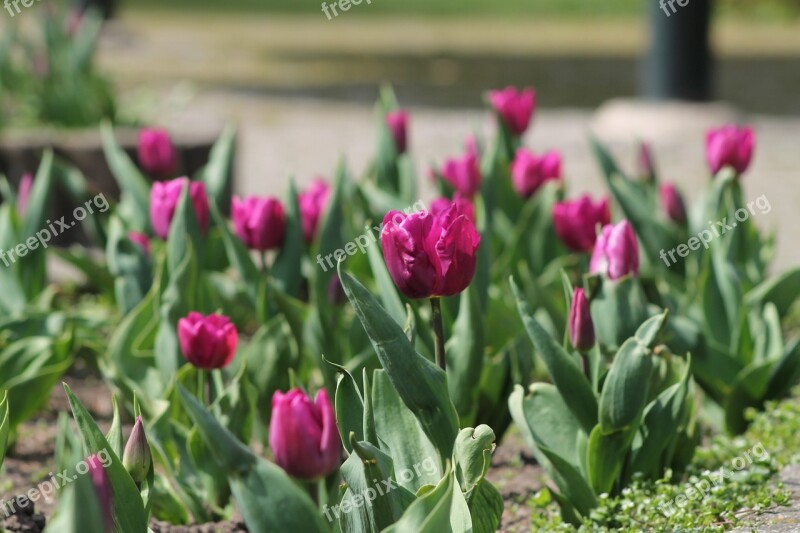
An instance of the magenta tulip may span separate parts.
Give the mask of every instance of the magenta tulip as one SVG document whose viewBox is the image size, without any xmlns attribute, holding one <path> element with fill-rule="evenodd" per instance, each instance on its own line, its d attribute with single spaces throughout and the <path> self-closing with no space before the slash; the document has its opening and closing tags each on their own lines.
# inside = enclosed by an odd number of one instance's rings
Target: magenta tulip
<svg viewBox="0 0 800 533">
<path fill-rule="evenodd" d="M 442 167 L 440 172 L 444 180 L 450 184 L 460 196 L 467 198 L 472 198 L 479 191 L 482 179 L 477 153 L 469 152 L 460 158 L 454 158 L 448 159 Z"/>
<path fill-rule="evenodd" d="M 514 87 L 507 87 L 506 89 L 490 91 L 488 97 L 490 103 L 493 108 L 512 135 L 519 137 L 527 130 L 536 107 L 536 95 L 534 89 L 528 88 L 520 91 Z"/>
<path fill-rule="evenodd" d="M 85 461 L 89 477 L 96 494 L 101 513 L 103 517 L 106 531 L 111 531 L 113 527 L 112 500 L 112 486 L 105 468 L 107 465 L 102 461 L 98 455 L 91 455 Z M 109 452 L 102 450 L 106 454 Z"/>
<path fill-rule="evenodd" d="M 244 199 L 235 196 L 232 201 L 232 216 L 235 232 L 249 249 L 263 251 L 280 248 L 284 240 L 286 221 L 284 209 L 279 200 L 269 197 L 260 198 L 252 196 Z"/>
<path fill-rule="evenodd" d="M 558 236 L 567 247 L 576 252 L 591 252 L 597 237 L 597 227 L 610 223 L 610 212 L 607 198 L 601 198 L 597 203 L 593 203 L 590 195 L 585 195 L 576 200 L 557 203 L 553 209 L 553 218 L 554 228 Z"/>
<path fill-rule="evenodd" d="M 145 171 L 154 176 L 162 178 L 171 176 L 178 170 L 178 155 L 169 135 L 168 132 L 162 129 L 154 129 L 146 128 L 139 131 L 138 142 L 138 156 L 140 165 Z"/>
<path fill-rule="evenodd" d="M 327 183 L 322 178 L 316 178 L 309 186 L 306 190 L 298 195 L 298 202 L 301 216 L 302 228 L 305 241 L 310 244 L 316 236 L 320 219 L 325 208 L 331 192 Z"/>
<path fill-rule="evenodd" d="M 24 216 L 28 205 L 33 184 L 34 178 L 32 174 L 27 173 L 22 176 L 18 189 L 17 198 L 17 211 L 20 216 Z"/>
<path fill-rule="evenodd" d="M 728 125 L 708 131 L 706 137 L 706 155 L 712 174 L 716 175 L 721 169 L 727 166 L 732 167 L 739 176 L 746 171 L 750 164 L 753 155 L 755 140 L 755 136 L 751 127 L 739 127 L 735 125 Z"/>
<path fill-rule="evenodd" d="M 212 314 L 205 316 L 197 312 L 190 312 L 188 316 L 178 321 L 178 337 L 183 356 L 186 360 L 199 369 L 208 370 L 225 368 L 230 364 L 235 355 L 238 341 L 238 334 L 236 328 L 227 317 L 217 314 Z"/>
<path fill-rule="evenodd" d="M 391 276 L 400 291 L 409 298 L 426 298 L 436 296 L 450 296 L 461 292 L 469 285 L 475 274 L 480 237 L 474 224 L 455 202 L 446 210 L 437 215 L 424 211 L 407 215 L 397 211 L 391 211 L 385 216 L 381 239 L 385 261 Z"/>
<path fill-rule="evenodd" d="M 188 178 L 184 177 L 164 182 L 155 182 L 151 188 L 150 205 L 151 224 L 156 235 L 160 238 L 166 240 L 168 236 L 170 226 L 184 187 L 188 184 L 190 198 L 198 222 L 203 233 L 207 232 L 209 221 L 209 205 L 204 183 L 195 181 L 190 182 Z"/>
<path fill-rule="evenodd" d="M 325 389 L 319 391 L 314 402 L 300 389 L 294 389 L 286 393 L 275 391 L 272 400 L 272 412 L 269 433 L 269 443 L 276 463 L 292 476 L 307 480 L 312 480 L 324 477 L 336 471 L 341 464 L 342 446 L 334 411 Z"/>
<path fill-rule="evenodd" d="M 660 198 L 663 210 L 671 220 L 679 224 L 684 223 L 687 219 L 687 215 L 684 201 L 680 193 L 674 184 L 669 183 L 661 184 L 660 191 Z"/>
<path fill-rule="evenodd" d="M 571 344 L 577 350 L 583 352 L 590 350 L 594 346 L 595 340 L 595 334 L 588 301 L 583 288 L 575 288 L 573 295 L 572 304 L 570 310 L 568 328 Z"/>
<path fill-rule="evenodd" d="M 637 161 L 639 177 L 643 178 L 648 181 L 654 181 L 656 172 L 654 159 L 651 145 L 646 142 L 641 142 L 639 146 L 638 159 Z"/>
<path fill-rule="evenodd" d="M 443 197 L 438 198 L 431 202 L 429 210 L 434 216 L 439 216 L 449 209 L 454 204 L 456 204 L 458 212 L 463 214 L 470 220 L 474 222 L 476 221 L 474 207 L 471 201 L 458 195 L 453 200 Z"/>
<path fill-rule="evenodd" d="M 400 110 L 389 112 L 386 116 L 386 122 L 394 142 L 395 147 L 398 154 L 404 154 L 407 150 L 407 134 L 409 115 L 406 111 Z"/>
<path fill-rule="evenodd" d="M 132 231 L 128 232 L 128 238 L 142 250 L 146 255 L 150 256 L 150 243 L 149 239 L 147 235 L 143 233 Z"/>
<path fill-rule="evenodd" d="M 533 196 L 546 181 L 561 179 L 561 171 L 562 159 L 560 154 L 556 151 L 550 151 L 540 156 L 535 155 L 531 150 L 519 149 L 511 166 L 512 183 L 517 193 L 522 197 L 527 199 Z"/>
<path fill-rule="evenodd" d="M 626 219 L 615 225 L 610 224 L 603 227 L 602 233 L 598 237 L 596 245 L 590 263 L 590 271 L 607 275 L 609 279 L 614 280 L 630 275 L 638 276 L 639 270 L 639 251 L 635 233 L 632 226 Z"/>
</svg>

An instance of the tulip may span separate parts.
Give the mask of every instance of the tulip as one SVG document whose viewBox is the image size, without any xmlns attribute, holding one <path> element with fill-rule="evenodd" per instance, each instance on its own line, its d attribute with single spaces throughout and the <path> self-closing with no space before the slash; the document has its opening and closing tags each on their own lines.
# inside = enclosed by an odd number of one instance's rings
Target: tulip
<svg viewBox="0 0 800 533">
<path fill-rule="evenodd" d="M 584 352 L 589 350 L 594 346 L 595 340 L 595 334 L 588 301 L 586 297 L 584 289 L 577 287 L 574 291 L 569 317 L 568 329 L 571 344 L 577 351 Z"/>
<path fill-rule="evenodd" d="M 234 326 L 227 317 L 217 314 L 205 316 L 197 312 L 190 312 L 188 316 L 179 320 L 178 325 L 178 336 L 181 349 L 186 360 L 199 369 L 208 370 L 225 368 L 229 365 L 235 355 L 238 341 L 238 333 Z"/>
<path fill-rule="evenodd" d="M 452 185 L 458 194 L 466 198 L 472 198 L 479 191 L 482 179 L 477 155 L 473 152 L 469 152 L 460 158 L 452 158 L 447 160 L 441 169 L 440 173 L 445 181 Z"/>
<path fill-rule="evenodd" d="M 152 463 L 152 457 L 150 447 L 145 432 L 141 417 L 138 416 L 125 448 L 122 461 L 123 465 L 136 483 L 141 483 L 145 481 Z"/>
<path fill-rule="evenodd" d="M 734 125 L 728 125 L 708 131 L 706 137 L 706 155 L 712 174 L 716 175 L 724 166 L 731 166 L 739 175 L 744 173 L 749 166 L 752 158 L 755 141 L 754 133 L 751 127 L 738 127 Z"/>
<path fill-rule="evenodd" d="M 249 249 L 263 251 L 279 248 L 283 242 L 285 233 L 286 221 L 283 207 L 279 200 L 270 197 L 260 198 L 251 196 L 244 199 L 234 197 L 232 203 L 232 216 L 235 232 Z"/>
<path fill-rule="evenodd" d="M 26 173 L 21 177 L 17 195 L 17 211 L 20 216 L 24 216 L 28 206 L 34 178 L 32 174 Z"/>
<path fill-rule="evenodd" d="M 607 275 L 609 279 L 614 280 L 621 278 L 627 275 L 639 275 L 639 253 L 637 240 L 632 226 L 626 219 L 615 225 L 610 224 L 603 227 L 602 233 L 598 236 L 596 245 L 590 263 L 590 271 L 594 273 L 601 273 Z"/>
<path fill-rule="evenodd" d="M 107 531 L 111 531 L 113 527 L 112 500 L 112 489 L 111 484 L 103 463 L 97 455 L 91 455 L 85 461 L 90 480 L 95 491 L 100 509 L 103 516 Z"/>
<path fill-rule="evenodd" d="M 561 167 L 562 159 L 560 154 L 556 151 L 550 151 L 539 157 L 529 150 L 519 149 L 511 166 L 512 182 L 514 188 L 519 195 L 526 199 L 532 197 L 543 184 L 550 180 L 559 180 L 561 176 Z"/>
<path fill-rule="evenodd" d="M 300 389 L 294 389 L 286 393 L 277 390 L 272 397 L 272 412 L 269 433 L 269 442 L 276 463 L 292 476 L 307 480 L 313 480 L 329 475 L 337 470 L 341 462 L 342 446 L 335 418 L 335 413 L 325 389 L 319 391 L 314 402 Z"/>
<path fill-rule="evenodd" d="M 662 206 L 669 219 L 679 224 L 683 224 L 687 219 L 687 215 L 684 201 L 680 193 L 674 184 L 669 183 L 661 184 L 660 191 L 660 197 Z"/>
<path fill-rule="evenodd" d="M 491 105 L 511 134 L 517 137 L 521 136 L 528 128 L 536 106 L 536 95 L 534 89 L 528 88 L 520 91 L 514 87 L 508 87 L 501 90 L 490 91 L 488 97 Z"/>
<path fill-rule="evenodd" d="M 457 205 L 458 212 L 463 214 L 470 220 L 474 222 L 476 221 L 474 207 L 471 201 L 460 196 L 456 196 L 453 200 L 443 197 L 438 198 L 431 202 L 429 210 L 434 216 L 439 216 L 449 209 L 453 203 Z"/>
<path fill-rule="evenodd" d="M 601 198 L 597 203 L 593 203 L 589 195 L 585 195 L 576 200 L 557 203 L 553 209 L 553 218 L 554 228 L 558 236 L 567 247 L 576 252 L 591 252 L 597 237 L 597 225 L 602 226 L 610 222 L 610 212 L 607 198 Z"/>
<path fill-rule="evenodd" d="M 147 235 L 143 233 L 132 231 L 128 232 L 128 238 L 142 250 L 145 254 L 149 256 L 150 252 L 150 244 L 149 239 Z"/>
<path fill-rule="evenodd" d="M 480 149 L 478 141 L 474 135 L 471 134 L 466 137 L 465 143 L 465 152 L 468 154 L 474 154 L 477 159 L 480 153 Z"/>
<path fill-rule="evenodd" d="M 138 142 L 138 156 L 140 164 L 145 171 L 154 176 L 161 177 L 167 177 L 174 174 L 178 168 L 178 156 L 174 146 L 168 133 L 162 129 L 152 129 L 146 128 L 139 131 Z"/>
<path fill-rule="evenodd" d="M 406 111 L 398 110 L 389 112 L 386 116 L 386 122 L 393 139 L 396 150 L 398 154 L 404 154 L 407 149 L 407 132 L 409 115 Z"/>
<path fill-rule="evenodd" d="M 384 218 L 381 240 L 385 262 L 392 278 L 400 291 L 409 298 L 425 298 L 458 294 L 468 286 L 475 274 L 480 237 L 473 222 L 459 205 L 455 203 L 437 215 L 424 211 L 407 215 L 397 211 L 390 211 Z"/>
<path fill-rule="evenodd" d="M 638 159 L 638 172 L 640 177 L 650 182 L 654 182 L 656 173 L 654 159 L 652 152 L 652 148 L 650 144 L 642 141 L 639 146 Z"/>
<path fill-rule="evenodd" d="M 298 195 L 298 201 L 301 218 L 303 232 L 306 243 L 311 243 L 314 239 L 317 232 L 320 219 L 324 210 L 330 194 L 330 189 L 327 183 L 319 177 L 303 192 Z"/>
<path fill-rule="evenodd" d="M 203 233 L 207 232 L 209 221 L 209 206 L 204 183 L 195 181 L 190 182 L 188 178 L 184 177 L 168 181 L 154 183 L 151 190 L 150 201 L 150 208 L 151 224 L 156 235 L 160 238 L 166 240 L 169 233 L 169 228 L 184 187 L 189 184 L 189 195 L 197 219 Z"/>
<path fill-rule="evenodd" d="M 339 278 L 338 275 L 333 275 L 330 280 L 326 292 L 328 303 L 335 306 L 341 306 L 347 301 L 346 294 Z"/>
</svg>

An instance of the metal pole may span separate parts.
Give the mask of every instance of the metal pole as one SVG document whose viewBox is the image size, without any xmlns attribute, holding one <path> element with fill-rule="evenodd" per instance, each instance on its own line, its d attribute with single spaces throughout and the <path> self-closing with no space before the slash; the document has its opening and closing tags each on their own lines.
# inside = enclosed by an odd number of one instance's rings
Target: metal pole
<svg viewBox="0 0 800 533">
<path fill-rule="evenodd" d="M 648 0 L 650 7 L 651 32 L 652 40 L 645 68 L 644 90 L 647 97 L 656 100 L 675 99 L 693 101 L 706 101 L 712 98 L 712 61 L 710 45 L 711 0 Z"/>
</svg>

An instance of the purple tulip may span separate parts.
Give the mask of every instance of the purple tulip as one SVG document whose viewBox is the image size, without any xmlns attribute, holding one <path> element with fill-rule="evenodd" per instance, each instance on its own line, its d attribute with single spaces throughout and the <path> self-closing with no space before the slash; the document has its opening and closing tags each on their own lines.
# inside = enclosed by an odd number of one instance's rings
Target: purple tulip
<svg viewBox="0 0 800 533">
<path fill-rule="evenodd" d="M 512 135 L 519 137 L 527 130 L 536 107 L 536 94 L 534 90 L 529 88 L 520 91 L 514 87 L 507 87 L 506 89 L 490 91 L 488 97 L 490 104 L 501 119 Z"/>
<path fill-rule="evenodd" d="M 478 156 L 473 152 L 469 152 L 460 158 L 454 158 L 448 159 L 442 167 L 440 173 L 445 181 L 449 183 L 461 197 L 472 198 L 479 191 L 482 179 L 479 165 Z"/>
<path fill-rule="evenodd" d="M 626 219 L 615 225 L 610 224 L 603 227 L 602 233 L 598 236 L 596 245 L 590 263 L 590 271 L 594 273 L 601 273 L 607 275 L 609 279 L 614 280 L 630 275 L 638 276 L 639 270 L 639 251 L 635 233 L 632 226 Z"/>
<path fill-rule="evenodd" d="M 217 314 L 212 314 L 205 316 L 197 312 L 190 312 L 188 316 L 178 321 L 178 337 L 182 353 L 186 360 L 199 369 L 208 370 L 225 368 L 230 364 L 235 355 L 238 341 L 238 334 L 236 328 L 227 317 Z"/>
<path fill-rule="evenodd" d="M 128 232 L 128 238 L 135 244 L 141 248 L 145 255 L 150 256 L 150 243 L 149 238 L 146 234 L 133 231 Z"/>
<path fill-rule="evenodd" d="M 661 184 L 660 191 L 660 197 L 662 206 L 669 219 L 681 225 L 687 220 L 687 215 L 684 201 L 680 193 L 674 184 L 669 183 Z"/>
<path fill-rule="evenodd" d="M 593 203 L 590 195 L 585 195 L 576 200 L 557 203 L 553 209 L 553 218 L 554 228 L 558 236 L 567 247 L 576 252 L 592 252 L 597 236 L 597 225 L 602 226 L 610 222 L 610 212 L 607 198 L 601 198 L 597 203 Z"/>
<path fill-rule="evenodd" d="M 207 232 L 209 221 L 209 206 L 204 183 L 195 181 L 190 182 L 188 178 L 184 177 L 168 181 L 154 183 L 151 190 L 150 201 L 150 208 L 151 224 L 156 235 L 160 238 L 166 240 L 168 236 L 170 225 L 183 190 L 184 186 L 189 185 L 189 196 L 203 234 Z"/>
<path fill-rule="evenodd" d="M 17 211 L 20 216 L 24 216 L 28 205 L 33 184 L 34 178 L 31 173 L 26 173 L 21 177 L 17 195 Z"/>
<path fill-rule="evenodd" d="M 453 200 L 443 197 L 438 198 L 431 202 L 429 210 L 434 216 L 439 216 L 449 209 L 454 204 L 456 204 L 458 212 L 463 214 L 470 220 L 476 222 L 474 206 L 470 200 L 457 195 Z"/>
<path fill-rule="evenodd" d="M 646 142 L 641 142 L 639 145 L 638 160 L 638 169 L 639 177 L 643 178 L 649 181 L 654 181 L 656 173 L 654 159 L 651 145 Z"/>
<path fill-rule="evenodd" d="M 320 178 L 316 178 L 309 186 L 306 190 L 298 195 L 298 201 L 302 224 L 302 229 L 306 243 L 311 243 L 316 236 L 320 219 L 325 208 L 330 195 L 330 188 L 326 182 Z"/>
<path fill-rule="evenodd" d="M 112 487 L 104 464 L 97 455 L 91 455 L 85 461 L 87 468 L 89 477 L 96 494 L 98 502 L 104 521 L 106 531 L 111 531 L 113 527 L 112 498 Z"/>
<path fill-rule="evenodd" d="M 455 202 L 446 210 L 437 215 L 424 211 L 407 215 L 397 211 L 391 211 L 385 216 L 381 239 L 385 261 L 391 276 L 400 291 L 409 298 L 426 298 L 434 296 L 450 296 L 461 292 L 469 285 L 475 274 L 480 237 L 474 224 Z"/>
<path fill-rule="evenodd" d="M 519 195 L 526 199 L 532 197 L 543 184 L 548 181 L 561 179 L 561 169 L 562 159 L 560 154 L 556 151 L 550 151 L 540 156 L 535 155 L 531 150 L 519 149 L 511 166 L 512 182 L 514 188 Z"/>
<path fill-rule="evenodd" d="M 276 463 L 292 476 L 308 480 L 324 477 L 336 471 L 341 464 L 342 446 L 333 408 L 325 390 L 319 391 L 314 402 L 299 388 L 285 393 L 276 390 L 272 399 L 272 412 L 269 433 L 269 443 Z"/>
<path fill-rule="evenodd" d="M 263 251 L 280 248 L 284 240 L 286 221 L 283 207 L 279 200 L 269 197 L 260 198 L 252 196 L 244 199 L 235 196 L 232 201 L 232 216 L 235 232 L 249 249 Z"/>
<path fill-rule="evenodd" d="M 571 345 L 578 351 L 583 352 L 590 350 L 594 346 L 595 340 L 595 334 L 588 301 L 586 297 L 584 289 L 577 287 L 574 291 L 569 317 L 568 327 Z"/>
<path fill-rule="evenodd" d="M 754 150 L 755 136 L 752 128 L 747 126 L 741 128 L 735 125 L 727 125 L 722 127 L 708 131 L 706 137 L 706 155 L 712 174 L 716 175 L 724 166 L 730 166 L 740 175 L 746 171 L 750 164 Z"/>
<path fill-rule="evenodd" d="M 395 147 L 398 154 L 404 154 L 407 149 L 407 133 L 409 116 L 408 112 L 401 110 L 387 112 L 386 119 L 387 125 L 394 141 Z"/>
<path fill-rule="evenodd" d="M 167 131 L 162 129 L 152 128 L 154 129 L 146 128 L 139 131 L 138 142 L 138 153 L 139 163 L 145 171 L 154 176 L 161 178 L 168 177 L 174 174 L 178 168 L 178 156 L 175 148 Z"/>
<path fill-rule="evenodd" d="M 141 416 L 136 418 L 134 426 L 124 449 L 122 463 L 135 482 L 140 483 L 145 482 L 152 463 L 152 456 L 149 443 L 146 436 Z"/>
</svg>

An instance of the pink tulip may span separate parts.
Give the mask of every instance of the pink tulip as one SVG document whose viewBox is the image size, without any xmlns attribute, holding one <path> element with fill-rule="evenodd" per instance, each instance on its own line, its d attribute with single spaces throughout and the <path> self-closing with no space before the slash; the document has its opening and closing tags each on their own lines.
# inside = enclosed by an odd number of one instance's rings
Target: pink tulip
<svg viewBox="0 0 800 533">
<path fill-rule="evenodd" d="M 306 242 L 310 244 L 316 236 L 320 220 L 325 208 L 331 192 L 327 183 L 323 179 L 319 178 L 312 182 L 306 190 L 298 195 L 298 201 L 301 218 L 303 234 Z"/>
<path fill-rule="evenodd" d="M 501 119 L 512 135 L 519 137 L 527 130 L 536 107 L 536 95 L 534 89 L 528 88 L 520 91 L 514 87 L 507 87 L 506 89 L 490 91 L 488 96 L 490 104 Z"/>
<path fill-rule="evenodd" d="M 150 255 L 150 243 L 149 238 L 146 234 L 133 231 L 128 232 L 128 238 L 135 244 L 141 248 L 145 255 Z"/>
<path fill-rule="evenodd" d="M 562 159 L 560 154 L 556 151 L 551 151 L 539 156 L 528 150 L 519 149 L 511 166 L 512 182 L 515 190 L 520 196 L 527 199 L 533 196 L 546 181 L 561 179 L 561 169 Z"/>
<path fill-rule="evenodd" d="M 456 191 L 460 195 L 466 198 L 473 198 L 480 189 L 482 178 L 479 166 L 478 155 L 472 152 L 469 152 L 460 158 L 452 158 L 447 160 L 443 166 L 440 172 L 444 180 L 450 184 Z"/>
<path fill-rule="evenodd" d="M 679 224 L 684 223 L 687 219 L 687 215 L 684 201 L 680 193 L 674 184 L 669 183 L 661 184 L 660 191 L 660 197 L 663 210 L 671 220 Z"/>
<path fill-rule="evenodd" d="M 586 297 L 584 289 L 577 287 L 574 291 L 569 317 L 568 327 L 571 345 L 577 350 L 583 352 L 590 350 L 594 346 L 595 340 L 595 334 L 588 301 Z"/>
<path fill-rule="evenodd" d="M 706 137 L 706 155 L 712 174 L 716 175 L 724 166 L 730 166 L 740 175 L 746 171 L 750 164 L 754 150 L 755 136 L 751 127 L 739 127 L 735 125 L 728 125 L 708 131 Z"/>
<path fill-rule="evenodd" d="M 139 131 L 138 144 L 138 154 L 139 162 L 143 169 L 150 174 L 157 177 L 162 178 L 168 177 L 174 174 L 178 168 L 178 156 L 175 148 L 167 131 L 162 129 L 154 129 L 146 128 Z"/>
<path fill-rule="evenodd" d="M 390 132 L 394 141 L 395 147 L 398 154 L 404 154 L 407 149 L 407 133 L 409 116 L 408 112 L 401 110 L 389 112 L 386 116 L 386 122 Z"/>
<path fill-rule="evenodd" d="M 232 203 L 232 216 L 235 232 L 248 248 L 254 250 L 265 251 L 280 248 L 284 240 L 286 223 L 285 215 L 283 207 L 279 200 L 269 197 L 260 198 L 251 196 L 244 199 L 234 197 Z"/>
<path fill-rule="evenodd" d="M 182 353 L 186 360 L 196 367 L 203 370 L 219 369 L 227 367 L 233 359 L 236 352 L 238 337 L 237 330 L 227 317 L 217 314 L 205 316 L 197 312 L 190 312 L 188 316 L 178 321 L 178 337 Z"/>
<path fill-rule="evenodd" d="M 639 146 L 638 161 L 637 160 L 639 177 L 643 178 L 649 181 L 653 181 L 656 173 L 654 159 L 651 145 L 646 142 L 641 142 Z"/>
<path fill-rule="evenodd" d="M 31 173 L 26 173 L 21 177 L 17 195 L 17 211 L 20 216 L 24 216 L 28 205 L 33 184 L 34 178 Z"/>
<path fill-rule="evenodd" d="M 319 391 L 314 402 L 300 389 L 294 389 L 286 393 L 275 391 L 272 400 L 272 412 L 269 433 L 269 443 L 276 463 L 292 476 L 303 479 L 312 480 L 327 476 L 337 470 L 341 462 L 342 446 L 336 422 L 335 413 L 325 389 Z"/>
<path fill-rule="evenodd" d="M 595 273 L 601 273 L 607 275 L 609 279 L 614 280 L 630 275 L 638 276 L 639 270 L 639 251 L 635 233 L 632 226 L 626 219 L 615 225 L 606 225 L 599 236 L 590 262 L 590 272 Z"/>
<path fill-rule="evenodd" d="M 463 214 L 471 221 L 476 222 L 474 206 L 470 200 L 457 195 L 453 200 L 443 197 L 438 198 L 431 202 L 429 210 L 433 215 L 437 217 L 441 215 L 450 208 L 453 203 L 457 205 L 458 212 Z"/>
<path fill-rule="evenodd" d="M 591 252 L 597 237 L 597 229 L 598 225 L 602 226 L 610 222 L 610 212 L 607 198 L 601 198 L 597 203 L 593 203 L 590 195 L 585 195 L 576 200 L 557 203 L 553 209 L 553 218 L 554 228 L 558 236 L 567 247 L 576 252 Z"/>
<path fill-rule="evenodd" d="M 475 274 L 480 237 L 474 224 L 455 202 L 446 210 L 437 215 L 424 211 L 407 215 L 397 211 L 391 211 L 385 216 L 381 239 L 385 262 L 392 278 L 400 291 L 409 298 L 426 298 L 434 296 L 449 296 L 460 293 L 469 285 Z"/>
<path fill-rule="evenodd" d="M 163 182 L 155 182 L 151 188 L 150 203 L 150 210 L 151 224 L 156 235 L 160 238 L 166 240 L 168 236 L 171 222 L 184 187 L 188 184 L 190 199 L 203 234 L 207 232 L 209 221 L 209 206 L 204 183 L 195 181 L 190 182 L 188 178 L 185 177 Z"/>
</svg>

